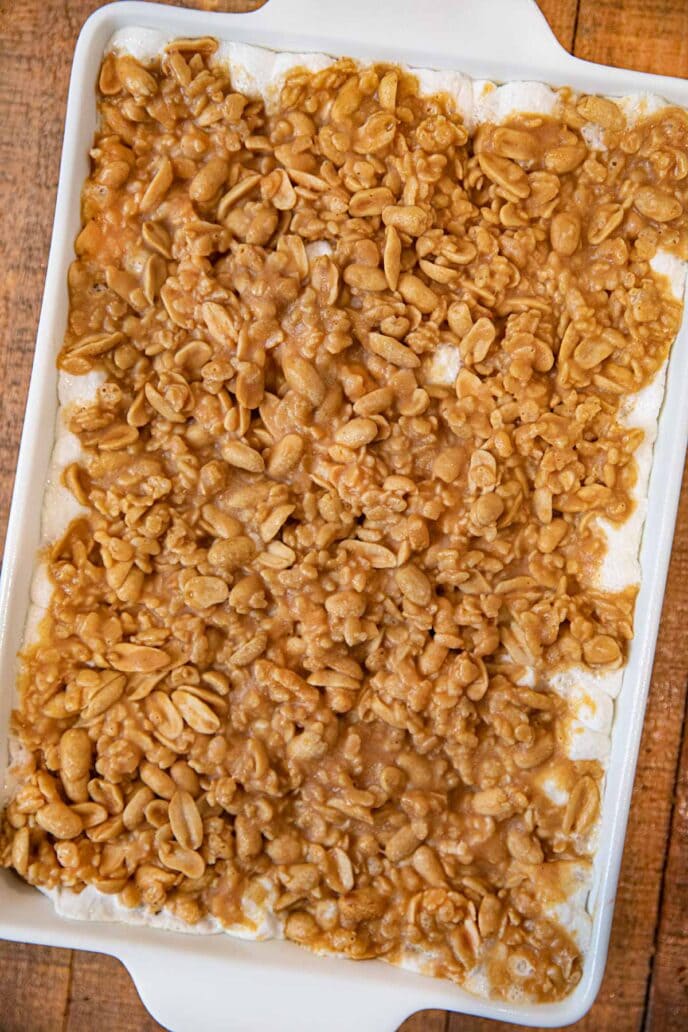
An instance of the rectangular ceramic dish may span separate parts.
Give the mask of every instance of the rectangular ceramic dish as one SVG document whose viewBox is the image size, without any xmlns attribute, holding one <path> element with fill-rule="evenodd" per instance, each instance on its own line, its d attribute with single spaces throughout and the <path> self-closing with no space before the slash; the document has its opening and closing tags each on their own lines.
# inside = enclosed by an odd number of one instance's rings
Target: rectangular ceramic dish
<svg viewBox="0 0 688 1032">
<path fill-rule="evenodd" d="M 688 331 L 685 319 L 671 356 L 655 450 L 641 554 L 642 584 L 636 607 L 636 632 L 616 709 L 592 899 L 593 931 L 582 979 L 572 995 L 557 1004 L 520 1006 L 475 998 L 454 985 L 383 965 L 316 957 L 287 942 L 243 942 L 225 936 L 197 937 L 123 925 L 66 921 L 55 914 L 49 901 L 8 872 L 0 871 L 0 936 L 9 939 L 93 950 L 116 955 L 130 971 L 146 1005 L 161 1023 L 177 1032 L 213 1032 L 220 1029 L 316 1032 L 326 1023 L 331 1032 L 391 1032 L 410 1014 L 422 1008 L 439 1008 L 543 1027 L 574 1023 L 592 1005 L 603 975 L 624 837 L 672 539 L 688 431 Z M 572 58 L 555 40 L 533 0 L 436 0 L 429 6 L 413 0 L 353 0 L 324 6 L 316 0 L 272 0 L 252 14 L 218 15 L 142 3 L 117 3 L 100 9 L 85 24 L 77 44 L 71 78 L 54 227 L 0 588 L 0 781 L 6 761 L 9 716 L 35 552 L 39 541 L 42 495 L 51 451 L 57 401 L 55 357 L 63 336 L 67 312 L 67 272 L 80 219 L 79 200 L 96 119 L 94 86 L 105 45 L 116 30 L 134 27 L 153 28 L 178 36 L 208 35 L 290 51 L 310 51 L 400 62 L 419 67 L 454 69 L 495 80 L 534 80 L 608 95 L 651 92 L 688 107 L 688 82 L 598 66 Z"/>
</svg>

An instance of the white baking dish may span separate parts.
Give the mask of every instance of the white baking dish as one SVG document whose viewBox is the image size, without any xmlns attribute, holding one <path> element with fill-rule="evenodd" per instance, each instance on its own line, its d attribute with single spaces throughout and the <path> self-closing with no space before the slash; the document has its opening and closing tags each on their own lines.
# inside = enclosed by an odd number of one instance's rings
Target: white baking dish
<svg viewBox="0 0 688 1032">
<path fill-rule="evenodd" d="M 636 633 L 616 710 L 593 892 L 593 931 L 582 980 L 570 998 L 553 1005 L 516 1005 L 477 999 L 451 984 L 372 962 L 363 964 L 314 956 L 287 942 L 241 942 L 224 936 L 198 937 L 126 925 L 70 921 L 57 917 L 49 901 L 7 872 L 0 872 L 0 936 L 10 939 L 94 950 L 115 955 L 127 965 L 149 1010 L 174 1032 L 208 1032 L 221 1029 L 302 1032 L 328 1027 L 333 1032 L 391 1032 L 410 1014 L 422 1008 L 441 1008 L 546 1028 L 573 1023 L 591 1006 L 602 979 L 629 805 L 669 557 L 688 431 L 688 333 L 685 320 L 671 357 L 656 446 L 641 555 L 642 585 L 636 608 Z M 128 27 L 152 28 L 179 36 L 209 35 L 291 51 L 315 51 L 405 62 L 418 67 L 452 68 L 497 80 L 536 80 L 604 94 L 655 93 L 688 107 L 688 82 L 598 66 L 572 58 L 556 42 L 533 0 L 438 0 L 427 6 L 412 0 L 353 0 L 328 6 L 326 17 L 320 0 L 273 0 L 252 14 L 214 15 L 140 3 L 120 3 L 100 9 L 86 22 L 76 47 L 70 88 L 53 236 L 0 587 L 0 782 L 5 759 L 16 662 L 27 610 L 33 561 L 40 534 L 40 512 L 57 406 L 55 357 L 65 328 L 67 309 L 66 275 L 79 225 L 79 195 L 87 170 L 87 155 L 95 127 L 94 85 L 104 48 L 113 32 Z"/>
</svg>

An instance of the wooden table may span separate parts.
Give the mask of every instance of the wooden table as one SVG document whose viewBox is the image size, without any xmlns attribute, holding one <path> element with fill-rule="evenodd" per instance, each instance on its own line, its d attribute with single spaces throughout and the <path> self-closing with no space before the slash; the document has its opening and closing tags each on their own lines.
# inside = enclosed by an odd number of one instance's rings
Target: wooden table
<svg viewBox="0 0 688 1032">
<path fill-rule="evenodd" d="M 688 1026 L 688 736 L 685 723 L 688 652 L 683 633 L 688 626 L 688 478 L 684 487 L 629 826 L 606 977 L 595 1007 L 575 1028 L 576 1032 L 683 1032 Z M 97 0 L 0 0 L 0 365 L 3 388 L 0 397 L 0 531 L 3 537 L 13 480 L 49 243 L 68 79 L 76 35 L 87 14 L 100 5 Z M 150 1032 L 161 1027 L 146 1012 L 125 969 L 117 960 L 89 953 L 0 942 L 0 1032 Z M 603 63 L 673 75 L 688 76 L 688 2 L 684 0 L 538 0 L 561 44 L 580 57 Z M 402 1026 L 404 1032 L 496 1032 L 514 1027 L 433 1011 L 414 1016 Z M 260 5 L 254 0 L 236 0 L 238 11 Z"/>
</svg>

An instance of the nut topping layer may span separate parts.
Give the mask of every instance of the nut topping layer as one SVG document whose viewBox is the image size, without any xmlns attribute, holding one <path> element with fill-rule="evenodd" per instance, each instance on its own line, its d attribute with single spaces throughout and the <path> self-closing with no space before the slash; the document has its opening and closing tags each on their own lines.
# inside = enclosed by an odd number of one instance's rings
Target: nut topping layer
<svg viewBox="0 0 688 1032">
<path fill-rule="evenodd" d="M 416 964 L 461 983 L 479 967 L 495 995 L 552 1000 L 566 995 L 581 977 L 581 951 L 554 913 L 589 867 L 600 800 L 602 766 L 566 756 L 572 708 L 549 684 L 553 672 L 570 665 L 604 671 L 622 667 L 633 629 L 634 588 L 611 594 L 595 586 L 594 574 L 606 547 L 599 518 L 619 524 L 632 512 L 636 449 L 643 435 L 621 419 L 628 397 L 652 380 L 676 335 L 682 310 L 649 263 L 659 248 L 686 254 L 688 122 L 675 108 L 631 125 L 613 101 L 561 92 L 557 118 L 524 115 L 468 133 L 449 96 L 420 96 L 415 78 L 395 67 L 339 61 L 321 72 L 290 72 L 274 110 L 235 91 L 209 40 L 177 40 L 147 68 L 129 56 L 106 56 L 99 79 L 100 118 L 69 281 L 71 315 L 58 365 L 67 374 L 103 373 L 93 400 L 64 412 L 83 457 L 64 471 L 64 481 L 84 509 L 44 558 L 55 590 L 38 640 L 26 649 L 14 732 L 29 752 L 0 831 L 0 859 L 33 884 L 117 894 L 124 905 L 248 927 L 258 908 L 278 915 L 287 937 L 315 949 Z M 592 122 L 607 148 L 591 152 L 581 130 Z"/>
</svg>

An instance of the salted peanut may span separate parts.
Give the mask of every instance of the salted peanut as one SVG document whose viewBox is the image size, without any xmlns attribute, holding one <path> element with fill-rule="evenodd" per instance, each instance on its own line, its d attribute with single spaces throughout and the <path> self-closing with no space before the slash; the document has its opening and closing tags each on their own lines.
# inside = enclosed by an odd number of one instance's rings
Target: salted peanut
<svg viewBox="0 0 688 1032">
<path fill-rule="evenodd" d="M 70 358 L 94 358 L 108 353 L 124 340 L 124 335 L 118 331 L 114 333 L 98 333 L 86 335 L 78 340 L 73 346 L 69 348 L 68 354 Z"/>
<path fill-rule="evenodd" d="M 165 827 L 169 823 L 168 818 L 169 804 L 166 799 L 154 799 L 144 807 L 144 816 L 147 823 L 153 828 L 158 829 Z M 168 792 L 172 790 L 166 789 Z"/>
<path fill-rule="evenodd" d="M 30 858 L 30 832 L 28 826 L 23 826 L 15 831 L 12 841 L 10 859 L 11 865 L 19 875 L 25 878 L 27 877 Z"/>
<path fill-rule="evenodd" d="M 213 576 L 195 576 L 186 581 L 183 588 L 184 601 L 193 608 L 202 609 L 221 604 L 227 600 L 229 593 L 228 585 L 223 579 Z"/>
<path fill-rule="evenodd" d="M 378 433 L 379 428 L 376 422 L 369 418 L 359 417 L 351 420 L 338 428 L 335 434 L 335 439 L 338 443 L 354 449 L 366 446 L 374 440 Z"/>
<path fill-rule="evenodd" d="M 504 504 L 500 496 L 494 493 L 489 493 L 479 497 L 472 507 L 471 514 L 476 523 L 480 526 L 487 527 L 492 525 L 497 521 L 504 511 Z"/>
<path fill-rule="evenodd" d="M 469 306 L 464 302 L 452 302 L 447 311 L 447 320 L 451 329 L 459 339 L 463 338 L 470 330 L 473 322 Z"/>
<path fill-rule="evenodd" d="M 404 300 L 415 307 L 424 314 L 430 314 L 437 308 L 438 298 L 434 291 L 419 278 L 411 274 L 403 273 L 399 279 L 398 288 Z"/>
<path fill-rule="evenodd" d="M 200 854 L 174 842 L 162 842 L 158 849 L 158 855 L 162 863 L 171 870 L 178 872 L 193 880 L 201 878 L 205 871 L 206 865 Z"/>
<path fill-rule="evenodd" d="M 237 332 L 235 323 L 226 307 L 219 303 L 209 301 L 202 304 L 202 316 L 208 331 L 213 339 L 221 344 L 226 344 L 236 339 Z"/>
<path fill-rule="evenodd" d="M 537 139 L 535 135 L 524 130 L 502 127 L 495 129 L 492 139 L 492 144 L 496 153 L 502 157 L 510 158 L 516 161 L 529 162 L 534 160 L 539 154 L 539 149 Z"/>
<path fill-rule="evenodd" d="M 506 192 L 508 196 L 512 196 L 518 199 L 526 199 L 530 193 L 530 183 L 526 174 L 519 165 L 509 159 L 485 152 L 481 152 L 478 156 L 479 165 L 484 174 L 497 186 Z"/>
<path fill-rule="evenodd" d="M 412 854 L 412 864 L 417 873 L 429 883 L 434 886 L 442 886 L 446 884 L 447 880 L 444 870 L 436 854 L 432 848 L 426 845 L 422 845 Z"/>
<path fill-rule="evenodd" d="M 391 290 L 396 290 L 398 285 L 401 267 L 401 257 L 402 247 L 400 238 L 396 228 L 392 225 L 388 225 L 385 231 L 383 255 L 383 264 L 384 272 L 387 284 Z"/>
<path fill-rule="evenodd" d="M 382 387 L 369 392 L 358 399 L 354 404 L 353 408 L 357 416 L 363 416 L 367 417 L 379 414 L 390 408 L 393 405 L 395 396 L 393 390 L 388 387 Z"/>
<path fill-rule="evenodd" d="M 480 903 L 478 914 L 478 926 L 480 934 L 483 938 L 487 938 L 496 934 L 501 924 L 503 913 L 503 909 L 499 899 L 494 895 L 489 893 L 484 895 Z"/>
<path fill-rule="evenodd" d="M 341 618 L 350 617 L 359 617 L 364 613 L 366 606 L 366 600 L 364 596 L 358 592 L 354 591 L 341 591 L 329 596 L 325 601 L 325 608 L 330 615 Z"/>
<path fill-rule="evenodd" d="M 145 819 L 145 810 L 148 805 L 154 798 L 154 794 L 150 787 L 143 785 L 134 792 L 130 798 L 122 814 L 124 826 L 127 830 L 132 830 L 139 826 Z"/>
<path fill-rule="evenodd" d="M 388 71 L 381 79 L 378 86 L 378 97 L 381 107 L 386 110 L 391 111 L 395 109 L 396 105 L 399 76 L 397 72 L 393 71 Z"/>
<path fill-rule="evenodd" d="M 426 574 L 413 563 L 409 563 L 396 572 L 396 581 L 403 595 L 416 605 L 425 606 L 430 603 L 432 596 L 432 586 Z"/>
<path fill-rule="evenodd" d="M 91 695 L 81 709 L 82 719 L 88 722 L 99 717 L 109 709 L 123 694 L 126 683 L 126 677 L 115 675 L 111 672 L 104 675 L 99 688 Z M 108 659 L 117 670 L 122 668 L 116 666 L 116 659 L 112 659 L 112 653 L 108 653 Z M 116 646 L 119 651 L 118 655 L 121 655 L 122 646 Z"/>
<path fill-rule="evenodd" d="M 176 791 L 176 785 L 170 776 L 164 771 L 152 763 L 145 761 L 141 763 L 139 772 L 142 781 L 149 788 L 160 798 L 169 801 Z"/>
<path fill-rule="evenodd" d="M 429 216 L 423 209 L 415 205 L 388 205 L 382 209 L 382 219 L 385 226 L 391 227 L 399 232 L 414 237 L 421 236 L 427 229 L 429 225 Z"/>
<path fill-rule="evenodd" d="M 248 563 L 256 556 L 256 547 L 252 539 L 244 535 L 226 539 L 215 540 L 208 550 L 208 561 L 214 566 L 221 567 L 229 571 Z"/>
<path fill-rule="evenodd" d="M 36 813 L 36 820 L 40 827 L 58 839 L 65 840 L 76 838 L 83 831 L 83 823 L 79 815 L 62 802 L 56 801 L 47 804 Z"/>
<path fill-rule="evenodd" d="M 528 864 L 537 864 L 542 863 L 544 856 L 542 848 L 540 844 L 535 838 L 518 828 L 514 827 L 507 832 L 507 845 L 509 852 L 514 859 L 520 862 Z"/>
<path fill-rule="evenodd" d="M 346 267 L 343 274 L 344 283 L 356 289 L 371 292 L 377 292 L 384 291 L 387 286 L 387 282 L 384 271 L 382 269 L 360 264 L 353 264 Z"/>
<path fill-rule="evenodd" d="M 613 202 L 598 205 L 591 214 L 587 229 L 587 234 L 589 242 L 596 245 L 604 241 L 616 230 L 623 220 L 625 213 L 623 206 Z"/>
<path fill-rule="evenodd" d="M 120 92 L 122 88 L 122 84 L 119 77 L 117 69 L 117 61 L 114 54 L 110 53 L 105 58 L 101 67 L 98 83 L 98 87 L 101 93 L 106 96 L 113 96 Z"/>
<path fill-rule="evenodd" d="M 393 474 L 385 478 L 383 486 L 386 491 L 397 492 L 404 494 L 416 493 L 418 487 L 411 478 Z"/>
<path fill-rule="evenodd" d="M 183 37 L 177 38 L 169 42 L 165 46 L 165 52 L 170 53 L 181 52 L 192 55 L 199 54 L 209 56 L 213 54 L 217 51 L 219 45 L 217 39 L 209 36 L 193 37 L 189 38 Z"/>
<path fill-rule="evenodd" d="M 92 800 L 105 808 L 110 815 L 119 815 L 122 811 L 124 807 L 124 800 L 121 788 L 118 785 L 103 779 L 94 778 L 89 783 L 89 794 Z M 133 753 L 137 762 L 141 754 L 134 751 Z M 131 769 L 135 769 L 134 764 Z"/>
<path fill-rule="evenodd" d="M 185 368 L 195 374 L 200 373 L 204 365 L 208 363 L 212 356 L 212 350 L 210 346 L 206 341 L 194 340 L 187 343 L 177 350 L 174 357 L 175 366 L 183 369 Z"/>
<path fill-rule="evenodd" d="M 241 200 L 250 194 L 261 182 L 261 176 L 257 174 L 249 174 L 241 179 L 223 195 L 218 204 L 217 210 L 218 218 L 222 221 L 230 210 Z M 219 174 L 221 170 L 218 165 L 218 176 L 219 182 L 217 188 L 218 189 L 222 186 L 226 178 L 226 174 L 220 179 Z M 192 182 L 190 190 L 198 178 L 199 172 Z M 212 197 L 216 190 L 209 195 Z"/>
<path fill-rule="evenodd" d="M 191 794 L 183 790 L 177 790 L 172 797 L 169 804 L 169 820 L 173 835 L 179 844 L 188 849 L 195 850 L 199 848 L 203 841 L 203 824 L 195 800 Z"/>
<path fill-rule="evenodd" d="M 661 223 L 672 221 L 680 217 L 683 211 L 682 203 L 675 197 L 670 194 L 655 187 L 647 186 L 637 190 L 634 197 L 634 207 L 645 217 Z"/>
<path fill-rule="evenodd" d="M 514 761 L 517 767 L 523 770 L 529 770 L 539 766 L 551 757 L 554 751 L 555 745 L 551 734 L 545 733 L 531 745 L 517 749 L 514 754 Z"/>
<path fill-rule="evenodd" d="M 394 338 L 380 333 L 371 332 L 363 344 L 370 351 L 394 365 L 404 369 L 412 369 L 420 366 L 420 359 L 411 349 Z"/>
<path fill-rule="evenodd" d="M 189 196 L 196 203 L 203 204 L 208 203 L 219 191 L 226 181 L 229 167 L 226 159 L 219 157 L 213 157 L 208 160 L 196 174 L 189 185 Z"/>
<path fill-rule="evenodd" d="M 60 772 L 72 781 L 76 781 L 88 775 L 91 767 L 92 751 L 92 743 L 87 731 L 82 728 L 75 727 L 65 731 L 60 738 L 59 749 Z"/>
<path fill-rule="evenodd" d="M 284 355 L 282 362 L 282 370 L 288 385 L 298 394 L 308 400 L 314 407 L 319 405 L 323 402 L 326 392 L 325 384 L 313 364 L 301 356 L 294 354 Z"/>
<path fill-rule="evenodd" d="M 149 382 L 145 384 L 144 391 L 145 397 L 151 407 L 163 418 L 171 422 L 180 423 L 186 422 L 187 417 L 185 414 L 178 412 L 171 406 L 163 395 Z"/>
<path fill-rule="evenodd" d="M 201 793 L 200 779 L 197 774 L 189 764 L 184 760 L 176 760 L 170 769 L 170 775 L 179 788 L 190 793 L 194 798 L 198 798 Z"/>
<path fill-rule="evenodd" d="M 167 264 L 159 254 L 154 254 L 149 256 L 144 269 L 143 288 L 144 295 L 149 303 L 153 305 L 167 277 Z"/>
<path fill-rule="evenodd" d="M 382 214 L 383 210 L 393 204 L 394 197 L 391 191 L 384 186 L 356 191 L 351 197 L 349 203 L 349 213 L 354 217 L 369 217 Z"/>
<path fill-rule="evenodd" d="M 260 632 L 245 642 L 230 655 L 230 663 L 235 667 L 243 667 L 251 664 L 263 654 L 267 646 L 268 638 L 266 633 Z"/>
<path fill-rule="evenodd" d="M 481 816 L 500 817 L 504 816 L 511 812 L 511 805 L 506 794 L 502 788 L 495 788 L 483 789 L 474 793 L 471 799 L 471 803 L 473 811 Z"/>
<path fill-rule="evenodd" d="M 359 678 L 353 677 L 339 671 L 328 669 L 318 670 L 309 676 L 308 683 L 319 687 L 332 688 L 342 688 L 350 690 L 358 690 L 361 686 L 361 682 Z M 357 596 L 357 600 L 352 606 L 353 612 L 341 615 L 362 615 L 365 609 L 365 600 L 363 599 L 363 607 L 358 600 L 362 597 L 357 593 L 352 593 Z M 331 596 L 328 598 L 333 598 L 337 596 Z"/>
<path fill-rule="evenodd" d="M 150 181 L 141 198 L 139 206 L 142 212 L 149 212 L 155 210 L 163 200 L 174 180 L 174 173 L 172 165 L 168 157 L 163 155 L 156 171 Z"/>
<path fill-rule="evenodd" d="M 604 665 L 612 663 L 617 663 L 621 658 L 621 650 L 616 640 L 608 635 L 600 634 L 583 643 L 583 654 L 587 663 L 591 665 Z"/>
<path fill-rule="evenodd" d="M 420 841 L 414 832 L 411 825 L 409 824 L 396 831 L 387 842 L 385 846 L 385 852 L 388 859 L 393 863 L 397 863 L 411 855 L 420 845 Z"/>
<path fill-rule="evenodd" d="M 59 749 L 60 776 L 67 796 L 74 802 L 85 802 L 88 798 L 88 782 L 90 777 L 92 757 L 92 743 L 87 731 L 83 728 L 71 728 L 64 732 L 60 738 Z"/>
<path fill-rule="evenodd" d="M 148 247 L 167 259 L 171 259 L 172 255 L 171 246 L 171 240 L 168 230 L 160 223 L 150 220 L 143 223 L 141 232 L 143 240 Z"/>
<path fill-rule="evenodd" d="M 276 169 L 261 180 L 261 194 L 264 200 L 269 202 L 277 209 L 282 211 L 292 210 L 297 204 L 297 195 L 291 180 L 285 169 Z"/>
<path fill-rule="evenodd" d="M 433 638 L 426 646 L 418 661 L 418 668 L 420 673 L 425 676 L 437 673 L 441 668 L 447 656 L 449 651 L 447 647 L 438 643 Z"/>
<path fill-rule="evenodd" d="M 113 669 L 127 673 L 145 673 L 161 669 L 169 663 L 169 657 L 163 649 L 151 646 L 141 645 L 129 642 L 124 642 L 114 646 L 107 652 L 106 656 Z M 121 683 L 122 690 L 125 682 Z"/>
<path fill-rule="evenodd" d="M 263 540 L 266 544 L 273 539 L 280 531 L 287 519 L 292 515 L 295 510 L 295 505 L 287 503 L 276 508 L 260 526 L 260 532 Z"/>
<path fill-rule="evenodd" d="M 236 380 L 235 393 L 238 402 L 244 409 L 255 409 L 259 407 L 263 399 L 264 393 L 264 374 L 262 369 L 254 363 L 245 362 L 240 364 L 240 370 Z"/>
<path fill-rule="evenodd" d="M 173 740 L 181 734 L 184 728 L 184 724 L 180 714 L 176 709 L 169 696 L 163 691 L 154 691 L 145 699 L 144 708 L 147 716 L 155 729 L 167 739 Z"/>
<path fill-rule="evenodd" d="M 338 122 L 346 118 L 359 108 L 362 98 L 362 94 L 358 77 L 359 76 L 355 75 L 349 78 L 339 90 L 332 106 L 331 117 L 334 122 Z"/>
<path fill-rule="evenodd" d="M 566 536 L 568 532 L 568 524 L 562 519 L 557 519 L 552 521 L 546 526 L 542 527 L 538 535 L 538 547 L 540 551 L 546 554 L 551 554 L 559 546 Z"/>
<path fill-rule="evenodd" d="M 214 536 L 221 538 L 230 539 L 239 537 L 242 533 L 243 527 L 242 523 L 237 519 L 211 503 L 208 503 L 202 507 L 202 515 L 205 523 Z"/>
<path fill-rule="evenodd" d="M 369 562 L 372 568 L 377 569 L 394 569 L 397 565 L 397 560 L 395 554 L 390 549 L 376 543 L 364 541 L 356 539 L 348 539 L 342 542 L 342 547 Z"/>
<path fill-rule="evenodd" d="M 298 433 L 291 433 L 286 435 L 274 445 L 270 453 L 267 466 L 267 471 L 271 477 L 280 478 L 286 476 L 298 465 L 304 452 L 305 444 L 303 439 Z"/>
<path fill-rule="evenodd" d="M 580 237 L 580 221 L 577 215 L 571 212 L 560 212 L 553 217 L 550 228 L 550 238 L 552 247 L 558 254 L 568 257 L 575 253 L 579 245 Z"/>
<path fill-rule="evenodd" d="M 615 349 L 613 342 L 599 338 L 589 338 L 581 342 L 576 348 L 574 352 L 574 359 L 578 365 L 587 370 L 595 368 L 612 355 Z"/>
<path fill-rule="evenodd" d="M 254 473 L 260 473 L 264 471 L 265 466 L 263 458 L 259 451 L 240 441 L 230 441 L 223 445 L 222 450 L 222 458 L 231 465 L 239 469 Z"/>
<path fill-rule="evenodd" d="M 599 809 L 599 790 L 592 777 L 585 775 L 575 785 L 568 800 L 562 828 L 565 834 L 570 835 L 583 836 L 591 829 L 597 817 Z"/>
<path fill-rule="evenodd" d="M 116 58 L 116 75 L 119 82 L 128 92 L 139 98 L 150 98 L 157 92 L 158 85 L 156 79 L 132 57 L 127 54 Z"/>
<path fill-rule="evenodd" d="M 547 171 L 560 175 L 572 172 L 578 168 L 586 158 L 587 152 L 585 145 L 581 142 L 576 144 L 566 144 L 548 149 L 544 156 L 544 164 Z"/>
<path fill-rule="evenodd" d="M 487 356 L 496 336 L 496 328 L 493 322 L 487 317 L 481 317 L 471 326 L 463 337 L 460 344 L 460 352 L 465 362 L 482 362 Z"/>
<path fill-rule="evenodd" d="M 118 295 L 121 299 L 137 308 L 137 293 L 139 290 L 139 280 L 132 274 L 124 270 L 118 269 L 113 266 L 106 267 L 106 281 L 108 288 Z"/>
<path fill-rule="evenodd" d="M 220 720 L 216 713 L 201 699 L 185 689 L 177 689 L 172 694 L 172 700 L 187 724 L 194 730 L 202 734 L 212 734 L 220 728 Z"/>
<path fill-rule="evenodd" d="M 624 116 L 617 104 L 610 99 L 598 96 L 585 96 L 577 103 L 577 112 L 588 121 L 596 123 L 604 128 L 618 131 L 624 128 L 626 121 Z"/>
<path fill-rule="evenodd" d="M 82 821 L 84 829 L 88 830 L 101 826 L 108 820 L 109 816 L 108 811 L 104 805 L 95 802 L 87 801 L 83 801 L 74 803 L 71 808 L 73 812 L 78 814 Z"/>
</svg>

